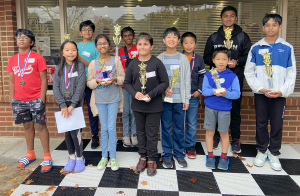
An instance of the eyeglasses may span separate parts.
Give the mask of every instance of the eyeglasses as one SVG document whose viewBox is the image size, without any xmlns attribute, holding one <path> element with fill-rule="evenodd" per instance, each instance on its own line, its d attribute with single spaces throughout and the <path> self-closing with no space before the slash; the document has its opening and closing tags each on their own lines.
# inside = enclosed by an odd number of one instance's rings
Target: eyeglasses
<svg viewBox="0 0 300 196">
<path fill-rule="evenodd" d="M 18 40 L 22 40 L 20 39 L 25 40 L 26 40 L 30 37 L 26 36 L 16 36 L 15 39 Z"/>
<path fill-rule="evenodd" d="M 100 45 L 105 45 L 103 46 L 108 45 L 108 42 L 103 42 L 105 43 L 97 43 L 97 45 L 102 46 Z"/>
<path fill-rule="evenodd" d="M 94 30 L 90 29 L 84 29 L 86 28 L 82 29 L 81 31 L 85 31 L 92 32 Z"/>
</svg>

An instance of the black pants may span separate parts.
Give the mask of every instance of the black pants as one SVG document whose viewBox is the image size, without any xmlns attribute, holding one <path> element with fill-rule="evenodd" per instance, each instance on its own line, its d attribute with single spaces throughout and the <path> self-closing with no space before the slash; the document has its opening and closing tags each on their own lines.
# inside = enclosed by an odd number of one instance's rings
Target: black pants
<svg viewBox="0 0 300 196">
<path fill-rule="evenodd" d="M 241 116 L 240 114 L 241 110 L 242 93 L 243 81 L 243 77 L 241 78 L 239 78 L 240 90 L 241 94 L 239 99 L 233 100 L 232 101 L 231 118 L 230 126 L 231 132 L 232 140 L 235 139 L 240 139 L 240 134 Z M 215 137 L 219 137 L 220 139 L 220 135 L 216 127 L 215 136 Z"/>
<path fill-rule="evenodd" d="M 159 125 L 160 125 L 161 112 L 155 113 L 144 113 L 133 111 L 135 119 L 136 119 L 137 135 L 138 139 L 138 146 L 139 150 L 138 151 L 141 157 L 147 157 L 148 155 L 148 160 L 153 161 L 155 161 L 158 156 L 158 152 L 157 148 L 158 138 Z"/>
<path fill-rule="evenodd" d="M 256 138 L 257 148 L 260 152 L 265 153 L 268 147 L 271 153 L 276 156 L 280 155 L 279 151 L 281 147 L 282 132 L 283 120 L 285 108 L 285 98 L 281 97 L 277 98 L 269 98 L 264 95 L 260 94 L 255 94 L 254 98 L 255 103 L 256 123 Z M 271 130 L 270 133 L 270 138 L 269 140 L 268 127 L 268 120 L 270 119 Z"/>
</svg>

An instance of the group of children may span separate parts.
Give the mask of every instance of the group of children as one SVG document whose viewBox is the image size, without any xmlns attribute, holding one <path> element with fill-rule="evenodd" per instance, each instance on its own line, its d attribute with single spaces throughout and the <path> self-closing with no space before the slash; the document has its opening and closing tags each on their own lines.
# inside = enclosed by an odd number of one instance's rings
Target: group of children
<svg viewBox="0 0 300 196">
<path fill-rule="evenodd" d="M 204 127 L 206 131 L 206 143 L 208 154 L 206 158 L 206 168 L 215 169 L 215 160 L 213 152 L 214 133 L 216 129 L 220 132 L 222 151 L 218 167 L 224 170 L 228 169 L 229 160 L 227 156 L 229 145 L 228 129 L 231 121 L 232 100 L 240 99 L 241 91 L 238 76 L 228 68 L 231 61 L 230 50 L 224 47 L 217 47 L 212 54 L 212 62 L 216 68 L 206 73 L 203 56 L 194 53 L 197 41 L 195 34 L 186 31 L 181 37 L 178 30 L 174 27 L 168 28 L 164 31 L 163 40 L 167 49 L 157 57 L 150 54 L 153 47 L 153 38 L 147 33 L 138 34 L 134 45 L 135 34 L 133 28 L 125 27 L 121 32 L 121 36 L 126 45 L 120 49 L 119 57 L 108 55 L 111 44 L 110 39 L 104 34 L 98 35 L 92 43 L 95 28 L 94 24 L 90 21 L 86 21 L 80 24 L 80 34 L 84 41 L 77 44 L 69 39 L 61 44 L 61 62 L 55 69 L 53 89 L 55 98 L 62 115 L 66 118 L 72 114 L 72 108 L 83 107 L 85 98 L 87 103 L 93 136 L 92 141 L 92 148 L 97 148 L 99 144 L 98 129 L 98 116 L 101 124 L 101 137 L 102 157 L 98 165 L 98 169 L 104 169 L 110 160 L 112 171 L 118 170 L 119 166 L 116 157 L 116 125 L 117 113 L 127 111 L 123 116 L 123 123 L 126 127 L 123 131 L 123 147 L 137 146 L 140 157 L 136 169 L 140 172 L 147 168 L 147 173 L 150 177 L 156 174 L 156 160 L 158 156 L 157 146 L 159 129 L 161 137 L 163 168 L 173 168 L 172 156 L 180 167 L 187 167 L 186 155 L 190 158 L 196 158 L 195 146 L 197 139 L 197 117 L 200 93 L 205 96 L 205 114 Z M 257 130 L 256 135 L 258 155 L 253 163 L 257 166 L 262 166 L 268 156 L 273 170 L 282 170 L 278 158 L 281 141 L 285 98 L 293 92 L 296 74 L 295 59 L 292 46 L 276 35 L 281 28 L 281 17 L 276 14 L 269 14 L 263 20 L 263 30 L 266 34 L 266 38 L 253 45 L 249 54 L 245 70 L 245 75 L 248 83 L 255 93 L 255 102 Z M 42 56 L 31 50 L 35 41 L 34 35 L 28 30 L 21 29 L 16 31 L 16 37 L 19 53 L 10 58 L 7 70 L 10 74 L 10 90 L 11 102 L 16 124 L 24 123 L 28 154 L 18 162 L 18 167 L 26 166 L 35 160 L 33 141 L 35 128 L 38 130 L 45 154 L 41 172 L 49 172 L 52 167 L 52 160 L 49 151 L 49 136 L 46 125 L 45 106 L 45 99 L 47 86 L 46 65 Z M 74 130 L 65 133 L 65 140 L 69 154 L 69 160 L 63 170 L 67 171 L 82 172 L 85 168 L 85 160 L 82 154 L 83 148 L 81 130 Z M 266 51 L 272 53 L 273 79 L 275 91 L 270 92 L 268 79 L 263 70 L 263 58 L 261 54 Z M 271 137 L 269 146 L 269 140 L 267 126 L 269 116 L 271 121 Z M 146 83 L 142 85 L 141 76 L 143 69 L 146 77 Z M 129 135 L 129 115 L 131 119 L 131 142 Z M 177 52 L 177 46 L 180 41 L 183 52 Z M 172 98 L 172 102 L 163 101 L 165 97 Z M 219 90 L 218 82 L 223 90 Z M 188 125 L 185 131 L 185 121 Z"/>
</svg>

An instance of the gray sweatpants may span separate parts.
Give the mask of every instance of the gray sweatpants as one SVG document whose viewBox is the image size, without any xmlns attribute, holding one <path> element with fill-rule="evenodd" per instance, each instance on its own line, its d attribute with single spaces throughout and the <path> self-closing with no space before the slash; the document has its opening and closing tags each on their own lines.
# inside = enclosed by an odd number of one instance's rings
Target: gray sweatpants
<svg viewBox="0 0 300 196">
<path fill-rule="evenodd" d="M 66 144 L 69 154 L 74 154 L 76 150 L 76 156 L 78 157 L 82 157 L 83 147 L 83 142 L 81 134 L 82 129 L 76 129 L 78 130 L 68 131 L 70 132 L 65 132 L 65 140 Z M 80 107 L 84 108 L 83 107 L 84 103 L 84 99 L 82 99 L 75 108 Z M 66 102 L 68 108 L 71 104 L 71 102 Z"/>
</svg>

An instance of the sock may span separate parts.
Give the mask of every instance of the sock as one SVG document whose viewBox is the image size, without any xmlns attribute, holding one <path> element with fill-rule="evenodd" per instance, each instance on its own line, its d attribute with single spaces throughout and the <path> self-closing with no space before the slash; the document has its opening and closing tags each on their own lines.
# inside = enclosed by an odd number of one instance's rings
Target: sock
<svg viewBox="0 0 300 196">
<path fill-rule="evenodd" d="M 46 152 L 48 153 L 44 153 L 44 161 L 47 160 L 53 161 L 52 160 L 50 152 Z M 46 171 L 50 169 L 52 167 L 48 166 L 44 166 L 43 168 L 42 166 L 42 171 Z"/>
<path fill-rule="evenodd" d="M 213 152 L 208 152 L 208 157 L 214 157 L 214 156 Z"/>
<path fill-rule="evenodd" d="M 70 155 L 70 159 L 75 160 L 76 160 L 76 156 L 74 155 Z"/>
<path fill-rule="evenodd" d="M 83 160 L 83 159 L 82 155 L 81 157 L 77 157 L 76 160 Z"/>
<path fill-rule="evenodd" d="M 36 159 L 35 155 L 34 150 L 28 150 L 26 155 L 24 156 L 29 159 L 29 161 Z M 19 163 L 18 162 L 17 167 L 21 167 L 25 165 L 23 163 Z"/>
<path fill-rule="evenodd" d="M 222 153 L 220 158 L 226 159 L 227 157 L 227 153 Z"/>
</svg>

